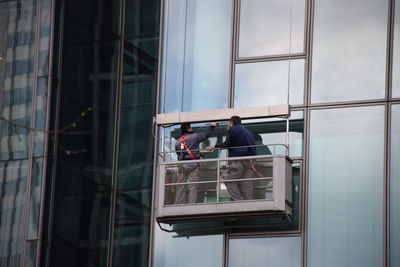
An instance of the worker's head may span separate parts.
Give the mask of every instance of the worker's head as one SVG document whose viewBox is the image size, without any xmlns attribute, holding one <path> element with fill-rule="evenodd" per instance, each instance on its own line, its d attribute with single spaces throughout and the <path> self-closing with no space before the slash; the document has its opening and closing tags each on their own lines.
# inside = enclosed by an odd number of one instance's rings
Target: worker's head
<svg viewBox="0 0 400 267">
<path fill-rule="evenodd" d="M 189 123 L 183 123 L 181 126 L 181 130 L 182 134 L 183 134 L 187 133 L 192 132 L 191 124 Z"/>
<path fill-rule="evenodd" d="M 230 127 L 240 124 L 241 124 L 241 118 L 238 116 L 232 116 L 229 121 L 229 123 Z"/>
</svg>

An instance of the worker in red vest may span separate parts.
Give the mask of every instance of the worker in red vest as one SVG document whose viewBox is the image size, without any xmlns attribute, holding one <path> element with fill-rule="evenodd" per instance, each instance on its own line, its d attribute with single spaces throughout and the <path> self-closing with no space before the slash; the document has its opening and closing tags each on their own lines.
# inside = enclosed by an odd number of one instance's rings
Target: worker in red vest
<svg viewBox="0 0 400 267">
<path fill-rule="evenodd" d="M 178 156 L 178 160 L 195 160 L 200 158 L 199 144 L 210 137 L 214 129 L 218 125 L 214 121 L 205 132 L 195 133 L 191 127 L 190 123 L 182 123 L 181 128 L 182 136 L 178 139 L 175 146 L 175 150 Z M 198 184 L 190 184 L 188 185 L 178 185 L 176 190 L 176 194 L 175 203 L 178 204 L 197 203 L 197 192 Z M 199 164 L 193 162 L 180 164 L 179 172 L 180 173 L 178 182 L 182 183 L 189 182 L 194 182 L 198 181 L 199 173 Z M 186 194 L 188 190 L 188 201 L 186 201 Z"/>
</svg>

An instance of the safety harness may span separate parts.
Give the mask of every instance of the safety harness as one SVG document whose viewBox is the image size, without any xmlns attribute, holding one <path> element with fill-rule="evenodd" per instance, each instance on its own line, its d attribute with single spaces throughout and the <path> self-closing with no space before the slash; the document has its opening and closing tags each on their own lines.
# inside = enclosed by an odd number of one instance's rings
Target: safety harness
<svg viewBox="0 0 400 267">
<path fill-rule="evenodd" d="M 189 149 L 185 142 L 188 136 L 188 134 L 183 138 L 184 137 L 180 137 L 181 145 L 181 149 L 182 151 L 184 147 L 185 148 L 187 152 L 191 157 L 194 160 L 196 160 L 195 156 L 193 154 Z"/>
<path fill-rule="evenodd" d="M 187 152 L 193 160 L 196 160 L 196 158 L 193 154 L 189 149 L 185 142 L 188 136 L 188 134 L 184 137 L 180 137 L 181 145 L 181 150 L 186 149 Z M 179 183 L 181 183 L 183 179 L 183 173 L 182 173 L 179 179 Z M 167 176 L 166 175 L 165 178 L 167 184 L 168 182 Z M 175 187 L 177 187 L 177 185 L 172 186 Z"/>
</svg>

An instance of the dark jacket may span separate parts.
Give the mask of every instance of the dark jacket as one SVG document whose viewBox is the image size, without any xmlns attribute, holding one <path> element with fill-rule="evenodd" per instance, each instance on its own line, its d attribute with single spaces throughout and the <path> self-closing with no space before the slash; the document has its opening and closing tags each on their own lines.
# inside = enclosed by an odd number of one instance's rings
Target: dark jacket
<svg viewBox="0 0 400 267">
<path fill-rule="evenodd" d="M 196 159 L 200 159 L 199 145 L 201 142 L 209 138 L 213 132 L 214 128 L 213 126 L 210 126 L 205 132 L 197 133 L 192 132 L 183 134 L 181 137 L 183 138 L 187 135 L 188 135 L 187 140 L 186 138 L 185 143 Z M 185 148 L 181 149 L 181 138 L 179 138 L 176 143 L 175 147 L 175 151 L 176 151 L 178 156 L 178 160 L 192 160 L 192 158 L 186 150 Z"/>
<path fill-rule="evenodd" d="M 253 134 L 245 128 L 240 124 L 233 126 L 229 131 L 225 142 L 215 145 L 216 148 L 228 148 L 229 152 L 229 157 L 234 157 L 245 156 L 256 155 L 256 150 L 254 146 L 255 145 Z M 253 146 L 253 147 L 242 147 L 240 146 Z"/>
</svg>

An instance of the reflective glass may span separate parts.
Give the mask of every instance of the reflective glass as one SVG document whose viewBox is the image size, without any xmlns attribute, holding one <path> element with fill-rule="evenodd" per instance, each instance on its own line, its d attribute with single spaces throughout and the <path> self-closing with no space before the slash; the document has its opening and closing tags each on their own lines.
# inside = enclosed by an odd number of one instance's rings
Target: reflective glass
<svg viewBox="0 0 400 267">
<path fill-rule="evenodd" d="M 383 265 L 384 201 L 383 196 L 384 182 L 385 114 L 384 106 L 374 106 L 370 107 L 362 107 L 316 110 L 311 110 L 310 121 L 310 150 L 308 206 L 308 260 L 307 267 L 333 266 L 353 267 L 358 266 L 374 267 Z"/>
<path fill-rule="evenodd" d="M 43 172 L 43 158 L 34 158 L 32 163 L 32 167 L 30 195 L 29 206 L 28 223 L 28 227 L 27 240 L 38 239 L 40 208 L 42 178 Z"/>
<path fill-rule="evenodd" d="M 155 229 L 155 240 L 154 257 L 153 261 L 155 266 L 160 267 L 185 267 L 189 266 L 191 267 L 216 266 L 222 266 L 222 260 L 223 254 L 222 250 L 223 246 L 223 235 L 186 236 L 175 233 L 170 233 L 160 230 L 156 224 Z M 168 230 L 172 230 L 170 226 Z"/>
<path fill-rule="evenodd" d="M 281 146 L 271 146 L 274 144 L 286 144 L 286 125 L 287 121 L 285 119 L 281 119 L 273 118 L 274 119 L 250 120 L 243 121 L 243 123 L 247 129 L 249 129 L 253 133 L 256 145 L 264 144 L 265 145 L 269 145 L 269 150 L 274 153 L 274 148 L 277 152 L 282 153 Z M 304 116 L 303 111 L 292 111 L 289 122 L 289 157 L 303 157 L 304 128 Z M 261 152 L 257 151 L 257 155 Z"/>
<path fill-rule="evenodd" d="M 150 229 L 151 197 L 152 199 L 151 189 L 140 189 L 135 191 L 125 191 L 117 193 L 117 198 L 115 214 L 114 246 L 113 255 L 113 266 L 119 266 L 123 267 L 128 266 L 147 266 L 149 245 Z"/>
<path fill-rule="evenodd" d="M 112 267 L 138 266 L 147 266 L 149 259 L 150 227 L 151 211 L 154 149 L 154 135 L 152 121 L 156 108 L 157 98 L 157 75 L 159 38 L 160 0 L 141 0 L 139 1 L 126 1 L 125 20 L 125 35 L 123 66 L 123 82 L 122 91 L 121 118 L 119 124 L 118 164 L 117 191 L 115 207 L 114 236 Z"/>
<path fill-rule="evenodd" d="M 239 57 L 267 56 L 283 54 L 298 53 L 302 53 L 304 49 L 305 7 L 305 0 L 241 0 L 240 11 L 239 42 Z"/>
<path fill-rule="evenodd" d="M 400 3 L 397 1 L 395 5 L 395 22 L 394 31 L 393 52 L 393 67 L 392 76 L 393 74 L 392 81 L 392 97 L 393 97 L 399 98 L 400 96 Z"/>
<path fill-rule="evenodd" d="M 35 157 L 44 156 L 44 148 L 46 135 L 44 131 L 46 128 L 47 103 L 48 89 L 48 81 L 47 77 L 39 77 L 37 80 L 36 101 L 35 112 L 35 124 L 34 128 L 39 130 L 34 131 L 34 141 L 33 154 Z"/>
<path fill-rule="evenodd" d="M 24 267 L 36 267 L 36 260 L 38 241 L 36 240 L 31 240 L 26 242 L 26 247 L 25 258 Z"/>
<path fill-rule="evenodd" d="M 0 160 L 5 160 L 27 158 L 29 153 L 29 140 L 30 132 L 26 127 L 30 127 L 31 119 L 31 113 L 32 95 L 34 80 L 35 51 L 36 19 L 36 0 L 26 0 L 22 1 L 12 1 L 0 2 L 0 30 L 2 37 L 0 43 L 0 115 L 9 121 L 0 120 Z"/>
<path fill-rule="evenodd" d="M 152 130 L 152 117 L 155 113 L 156 100 L 156 83 L 154 79 L 147 81 L 124 83 L 123 87 L 122 106 L 120 129 L 120 136 L 119 157 L 118 188 L 126 188 L 151 187 L 153 171 L 153 158 L 154 142 Z"/>
<path fill-rule="evenodd" d="M 93 266 L 100 267 L 108 265 L 108 259 L 110 228 L 110 215 L 112 196 L 115 141 L 117 89 L 119 73 L 120 37 L 119 27 L 120 23 L 120 1 L 68 1 L 63 4 L 63 41 L 61 49 L 62 53 L 62 78 L 59 94 L 57 121 L 59 133 L 57 147 L 57 162 L 55 168 L 54 202 L 49 265 L 58 267 L 69 266 Z"/>
<path fill-rule="evenodd" d="M 204 0 L 200 1 L 190 0 L 167 0 L 165 4 L 165 24 L 163 45 L 162 86 L 162 113 L 217 109 L 227 108 L 228 104 L 229 68 L 230 59 L 232 0 Z"/>
<path fill-rule="evenodd" d="M 229 267 L 242 267 L 265 266 L 294 267 L 301 267 L 301 237 L 272 237 L 268 238 L 259 238 L 237 239 L 229 239 Z"/>
<path fill-rule="evenodd" d="M 386 51 L 387 43 L 388 0 L 316 0 L 314 10 L 314 22 L 312 68 L 311 91 L 311 99 L 312 103 L 334 102 L 345 101 L 375 99 L 385 98 Z"/>
<path fill-rule="evenodd" d="M 51 14 L 52 10 L 51 5 L 51 0 L 40 0 L 40 26 L 39 43 L 38 66 L 38 76 L 48 75 L 49 71 L 49 52 L 50 46 Z"/>
<path fill-rule="evenodd" d="M 21 258 L 24 235 L 26 192 L 26 183 L 28 168 L 28 160 L 19 160 L 15 161 L 6 161 L 0 162 L 0 190 L 0 256 L 0 266 L 15 267 L 19 267 Z"/>
<path fill-rule="evenodd" d="M 245 107 L 260 106 L 284 104 L 288 104 L 288 93 L 289 95 L 289 104 L 302 104 L 304 95 L 304 80 L 305 62 L 302 58 L 298 60 L 291 60 L 249 63 L 236 64 L 235 77 L 234 107 Z"/>
<path fill-rule="evenodd" d="M 391 224 L 390 233 L 390 266 L 393 267 L 400 265 L 400 196 L 400 105 L 393 105 L 391 112 L 392 117 L 391 120 L 391 140 L 390 185 L 390 226 Z"/>
</svg>

